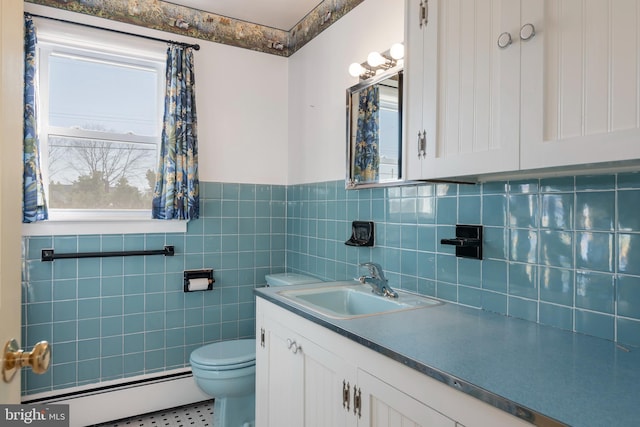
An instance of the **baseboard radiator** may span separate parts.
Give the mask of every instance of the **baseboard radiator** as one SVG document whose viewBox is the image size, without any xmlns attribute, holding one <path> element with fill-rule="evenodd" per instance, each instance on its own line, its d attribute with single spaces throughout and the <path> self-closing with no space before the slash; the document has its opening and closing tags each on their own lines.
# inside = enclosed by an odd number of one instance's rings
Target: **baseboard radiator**
<svg viewBox="0 0 640 427">
<path fill-rule="evenodd" d="M 187 368 L 154 375 L 146 375 L 85 386 L 34 395 L 26 396 L 22 399 L 22 404 L 68 404 L 70 409 L 70 427 L 83 427 L 103 423 L 212 399 L 200 390 L 192 377 L 191 370 Z"/>
</svg>

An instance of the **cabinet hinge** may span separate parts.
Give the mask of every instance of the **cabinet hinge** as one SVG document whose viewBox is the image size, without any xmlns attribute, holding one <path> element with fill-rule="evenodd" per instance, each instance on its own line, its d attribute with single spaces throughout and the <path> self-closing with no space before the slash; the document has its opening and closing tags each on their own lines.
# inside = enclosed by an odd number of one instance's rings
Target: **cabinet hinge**
<svg viewBox="0 0 640 427">
<path fill-rule="evenodd" d="M 421 0 L 419 7 L 419 25 L 421 29 L 427 25 L 428 23 L 428 0 Z"/>
<path fill-rule="evenodd" d="M 265 346 L 265 332 L 264 328 L 261 328 L 260 333 L 260 346 L 264 348 Z"/>
<path fill-rule="evenodd" d="M 427 146 L 426 137 L 426 131 L 424 130 L 418 132 L 418 157 L 419 159 L 424 158 L 426 158 L 426 150 Z"/>
</svg>

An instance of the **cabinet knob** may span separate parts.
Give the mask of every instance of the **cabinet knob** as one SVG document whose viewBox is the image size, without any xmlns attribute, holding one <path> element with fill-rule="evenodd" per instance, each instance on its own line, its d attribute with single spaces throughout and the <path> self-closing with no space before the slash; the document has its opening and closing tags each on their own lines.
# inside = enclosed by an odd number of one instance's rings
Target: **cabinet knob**
<svg viewBox="0 0 640 427">
<path fill-rule="evenodd" d="M 504 49 L 511 45 L 513 41 L 512 38 L 511 34 L 508 32 L 504 32 L 499 35 L 499 36 L 497 40 L 497 44 L 500 49 Z"/>
<path fill-rule="evenodd" d="M 536 33 L 534 25 L 530 23 L 526 23 L 528 24 L 523 25 L 520 31 L 520 36 L 521 40 L 526 41 L 527 41 L 534 37 Z"/>
</svg>

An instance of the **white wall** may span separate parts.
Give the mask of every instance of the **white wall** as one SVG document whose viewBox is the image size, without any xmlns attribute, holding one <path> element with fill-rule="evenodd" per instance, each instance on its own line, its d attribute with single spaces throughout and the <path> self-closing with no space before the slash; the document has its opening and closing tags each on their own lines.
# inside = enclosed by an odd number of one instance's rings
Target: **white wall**
<svg viewBox="0 0 640 427">
<path fill-rule="evenodd" d="M 404 0 L 366 0 L 289 58 L 289 144 L 288 159 L 289 171 L 288 184 L 294 184 L 344 179 L 346 163 L 346 89 L 359 81 L 348 74 L 348 66 L 354 62 L 364 62 L 369 52 L 374 50 L 381 51 L 388 49 L 391 45 L 404 40 Z"/>
<path fill-rule="evenodd" d="M 288 71 L 286 58 L 201 40 L 193 39 L 48 7 L 25 3 L 25 10 L 31 13 L 48 16 L 160 38 L 200 44 L 201 49 L 194 53 L 196 68 L 196 88 L 199 146 L 199 173 L 201 181 L 274 184 L 285 185 L 287 180 L 287 111 Z"/>
<path fill-rule="evenodd" d="M 385 51 L 394 43 L 403 40 L 404 0 L 366 0 L 289 58 L 281 57 L 215 43 L 183 37 L 25 2 L 25 9 L 30 12 L 139 34 L 200 44 L 202 50 L 195 52 L 200 177 L 203 181 L 273 184 L 280 185 L 343 179 L 345 175 L 346 151 L 346 89 L 358 82 L 346 72 L 352 62 L 363 62 L 371 50 Z"/>
<path fill-rule="evenodd" d="M 199 162 L 201 181 L 273 184 L 286 185 L 287 167 L 286 159 L 287 143 L 287 85 L 288 75 L 286 58 L 218 44 L 201 42 L 202 48 L 197 58 L 198 117 L 200 153 Z"/>
</svg>

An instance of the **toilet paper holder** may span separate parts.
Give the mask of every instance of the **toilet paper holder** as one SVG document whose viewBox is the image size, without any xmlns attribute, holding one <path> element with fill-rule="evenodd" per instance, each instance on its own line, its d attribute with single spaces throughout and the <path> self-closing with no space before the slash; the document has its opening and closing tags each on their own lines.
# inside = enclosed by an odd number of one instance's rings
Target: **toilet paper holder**
<svg viewBox="0 0 640 427">
<path fill-rule="evenodd" d="M 184 292 L 202 291 L 209 290 L 213 290 L 213 283 L 215 283 L 215 279 L 213 277 L 213 269 L 201 269 L 199 270 L 186 270 L 183 272 L 184 282 Z M 196 279 L 207 279 L 207 288 L 202 287 L 202 281 Z M 192 280 L 194 281 L 192 284 Z"/>
</svg>

